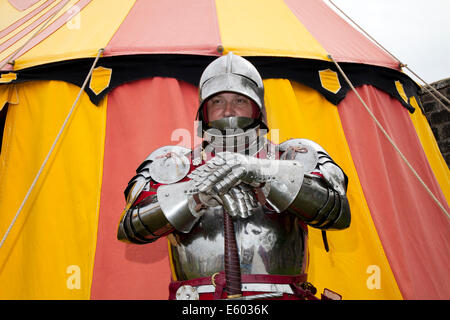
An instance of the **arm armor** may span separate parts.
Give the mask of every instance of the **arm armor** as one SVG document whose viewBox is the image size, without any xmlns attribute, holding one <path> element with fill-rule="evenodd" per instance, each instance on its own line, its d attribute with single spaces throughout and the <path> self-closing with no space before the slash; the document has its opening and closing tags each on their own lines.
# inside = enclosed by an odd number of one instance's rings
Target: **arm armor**
<svg viewBox="0 0 450 320">
<path fill-rule="evenodd" d="M 166 218 L 157 200 L 157 195 L 150 195 L 138 204 L 133 206 L 123 213 L 120 223 L 117 236 L 119 240 L 132 243 L 143 244 L 152 242 L 164 235 L 173 231 L 173 227 Z"/>
<path fill-rule="evenodd" d="M 202 214 L 195 210 L 196 201 L 186 192 L 192 188 L 192 181 L 178 182 L 186 176 L 188 171 L 184 170 L 179 161 L 190 150 L 179 147 L 164 147 L 153 152 L 136 170 L 137 175 L 132 178 L 124 191 L 127 204 L 120 220 L 117 237 L 121 241 L 139 244 L 150 243 L 175 230 L 183 232 L 189 232 Z M 143 191 L 150 194 L 137 204 L 136 202 Z M 168 183 L 159 186 L 155 191 L 152 187 L 158 183 Z M 165 155 L 168 151 L 172 154 L 177 153 L 175 157 Z"/>
<path fill-rule="evenodd" d="M 304 139 L 292 139 L 285 142 L 280 145 L 281 159 L 288 160 L 294 160 L 302 163 L 304 169 L 304 173 L 303 179 L 296 179 L 301 182 L 296 184 L 296 189 L 292 185 L 292 168 L 291 175 L 279 173 L 276 178 L 277 183 L 271 182 L 267 200 L 272 207 L 277 211 L 281 212 L 286 210 L 298 216 L 304 221 L 311 226 L 325 230 L 335 230 L 349 228 L 351 218 L 349 204 L 346 196 L 347 184 L 347 178 L 342 170 L 331 158 L 324 149 L 314 142 Z M 295 189 L 297 192 L 283 192 L 289 184 L 291 189 Z M 280 200 L 279 194 L 284 194 L 285 198 Z"/>
</svg>

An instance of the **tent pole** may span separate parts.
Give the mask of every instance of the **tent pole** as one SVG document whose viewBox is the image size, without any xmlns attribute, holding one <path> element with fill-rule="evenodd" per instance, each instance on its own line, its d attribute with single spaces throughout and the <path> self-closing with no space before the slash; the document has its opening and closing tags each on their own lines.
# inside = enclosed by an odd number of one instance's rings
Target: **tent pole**
<svg viewBox="0 0 450 320">
<path fill-rule="evenodd" d="M 2 247 L 9 234 L 17 219 L 24 206 L 37 182 L 54 149 L 67 125 L 68 122 L 83 92 L 100 57 L 104 50 L 103 48 L 98 50 L 98 53 L 91 67 L 89 72 L 86 77 L 82 86 L 70 110 L 51 147 L 38 172 L 31 185 L 27 193 L 7 230 L 4 235 L 0 243 L 0 248 Z"/>
<path fill-rule="evenodd" d="M 430 91 L 426 88 L 429 87 L 439 95 L 443 101 L 450 105 L 450 100 L 448 99 L 436 89 L 428 84 L 427 82 L 420 77 L 412 70 L 406 64 L 402 63 L 399 59 L 377 41 L 343 11 L 335 4 L 331 0 L 327 0 L 339 11 L 357 27 L 371 40 L 381 48 L 393 58 L 399 62 L 399 66 L 407 69 L 415 76 L 427 86 L 422 87 L 438 102 L 448 111 L 450 111 L 450 108 L 446 105 Z"/>
<path fill-rule="evenodd" d="M 419 175 L 406 158 L 392 139 L 375 116 L 361 97 L 347 76 L 338 64 L 331 55 L 327 55 L 334 63 L 345 80 L 351 88 L 363 105 L 371 117 L 375 122 L 377 126 L 388 140 L 415 176 L 435 202 L 447 216 L 449 219 L 450 217 L 448 212 L 431 191 Z"/>
</svg>

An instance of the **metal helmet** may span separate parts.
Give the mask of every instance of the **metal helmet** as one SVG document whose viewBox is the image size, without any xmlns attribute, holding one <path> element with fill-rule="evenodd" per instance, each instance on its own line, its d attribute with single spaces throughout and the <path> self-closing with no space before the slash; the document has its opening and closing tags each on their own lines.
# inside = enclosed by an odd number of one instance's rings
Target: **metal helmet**
<svg viewBox="0 0 450 320">
<path fill-rule="evenodd" d="M 213 96 L 221 92 L 231 92 L 241 94 L 251 99 L 258 107 L 260 116 L 255 122 L 267 130 L 265 118 L 264 93 L 264 88 L 262 79 L 257 69 L 247 60 L 230 52 L 227 55 L 219 57 L 208 65 L 202 74 L 199 85 L 199 94 L 200 104 L 197 115 L 197 119 L 201 120 L 203 125 L 208 126 L 203 116 L 203 108 L 206 101 Z"/>
</svg>

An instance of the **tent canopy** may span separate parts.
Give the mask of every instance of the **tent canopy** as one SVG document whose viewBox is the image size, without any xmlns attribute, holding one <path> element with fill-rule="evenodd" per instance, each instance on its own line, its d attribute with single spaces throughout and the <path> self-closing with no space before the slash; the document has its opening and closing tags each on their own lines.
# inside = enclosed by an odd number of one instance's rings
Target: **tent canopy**
<svg viewBox="0 0 450 320">
<path fill-rule="evenodd" d="M 352 226 L 343 231 L 329 233 L 330 252 L 325 252 L 319 230 L 309 229 L 309 279 L 320 291 L 326 287 L 340 293 L 347 299 L 440 299 L 450 297 L 450 280 L 446 270 L 450 260 L 450 220 L 432 199 L 370 117 L 331 60 L 337 61 L 380 122 L 448 213 L 450 174 L 420 107 L 417 85 L 399 69 L 398 62 L 349 25 L 323 2 L 315 0 L 229 0 L 163 1 L 125 0 L 121 1 L 91 0 L 9 0 L 0 2 L 0 115 L 5 120 L 0 158 L 0 233 L 6 231 L 35 177 L 100 49 L 104 49 L 61 139 L 0 252 L 0 298 L 63 299 L 166 299 L 171 275 L 166 241 L 160 240 L 148 246 L 127 245 L 116 241 L 117 224 L 124 205 L 123 190 L 139 164 L 155 148 L 168 144 L 195 145 L 194 119 L 198 101 L 197 84 L 204 67 L 217 56 L 230 52 L 247 57 L 260 71 L 264 79 L 266 104 L 271 139 L 281 141 L 294 137 L 308 138 L 321 144 L 349 176 L 348 196 L 352 213 Z"/>
</svg>

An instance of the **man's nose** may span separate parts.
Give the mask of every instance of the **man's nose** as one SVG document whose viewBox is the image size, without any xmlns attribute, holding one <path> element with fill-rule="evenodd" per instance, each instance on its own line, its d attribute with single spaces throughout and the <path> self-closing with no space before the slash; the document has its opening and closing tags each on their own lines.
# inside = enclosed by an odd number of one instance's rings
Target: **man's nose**
<svg viewBox="0 0 450 320">
<path fill-rule="evenodd" d="M 234 116 L 235 114 L 235 112 L 231 102 L 230 101 L 226 101 L 225 104 L 224 115 L 225 117 Z"/>
</svg>

